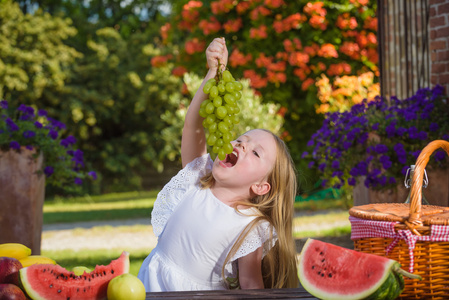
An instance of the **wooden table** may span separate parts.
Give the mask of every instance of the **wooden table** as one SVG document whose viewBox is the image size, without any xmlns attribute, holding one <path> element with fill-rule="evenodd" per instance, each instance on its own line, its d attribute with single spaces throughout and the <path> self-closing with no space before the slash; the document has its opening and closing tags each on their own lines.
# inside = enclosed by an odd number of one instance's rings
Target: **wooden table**
<svg viewBox="0 0 449 300">
<path fill-rule="evenodd" d="M 318 299 L 310 294 L 302 287 L 298 288 L 286 289 L 271 289 L 249 290 L 235 290 L 191 291 L 165 292 L 152 292 L 146 294 L 146 300 L 151 299 L 160 299 L 164 300 L 181 299 L 257 299 Z"/>
</svg>

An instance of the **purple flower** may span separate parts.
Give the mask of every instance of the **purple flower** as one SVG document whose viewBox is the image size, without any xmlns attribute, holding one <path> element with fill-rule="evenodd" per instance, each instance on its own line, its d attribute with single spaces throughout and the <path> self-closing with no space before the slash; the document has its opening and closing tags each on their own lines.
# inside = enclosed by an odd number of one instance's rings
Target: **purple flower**
<svg viewBox="0 0 449 300">
<path fill-rule="evenodd" d="M 47 116 L 48 114 L 46 110 L 40 109 L 39 108 L 38 115 L 39 116 Z"/>
<path fill-rule="evenodd" d="M 75 184 L 80 185 L 81 185 L 83 181 L 82 180 L 81 178 L 75 178 L 74 181 Z"/>
<path fill-rule="evenodd" d="M 446 155 L 445 151 L 439 150 L 435 152 L 434 157 L 435 161 L 440 162 L 438 161 L 443 161 L 445 159 Z"/>
<path fill-rule="evenodd" d="M 314 161 L 310 161 L 308 164 L 308 168 L 310 169 L 311 168 L 315 165 L 315 162 Z"/>
<path fill-rule="evenodd" d="M 389 169 L 392 165 L 392 163 L 389 156 L 385 155 L 382 155 L 379 159 L 380 163 L 381 163 L 383 168 L 385 169 Z"/>
<path fill-rule="evenodd" d="M 347 181 L 349 185 L 354 186 L 356 185 L 356 179 L 353 177 L 349 177 Z"/>
<path fill-rule="evenodd" d="M 304 158 L 308 156 L 310 154 L 306 151 L 305 150 L 302 154 L 301 158 Z"/>
<path fill-rule="evenodd" d="M 318 168 L 322 173 L 326 167 L 326 163 L 321 163 L 318 167 Z"/>
<path fill-rule="evenodd" d="M 332 162 L 331 167 L 334 169 L 339 169 L 340 167 L 340 162 L 336 160 Z"/>
<path fill-rule="evenodd" d="M 82 151 L 78 149 L 73 154 L 72 162 L 73 160 L 77 166 L 84 166 L 84 164 L 83 151 Z"/>
<path fill-rule="evenodd" d="M 54 172 L 54 168 L 50 166 L 46 166 L 44 169 L 44 174 L 45 172 L 46 177 L 50 177 Z"/>
<path fill-rule="evenodd" d="M 36 133 L 33 131 L 27 130 L 23 132 L 24 139 L 25 138 L 32 138 L 36 136 Z"/>
<path fill-rule="evenodd" d="M 10 148 L 13 149 L 18 149 L 16 150 L 20 149 L 21 146 L 20 145 L 17 141 L 11 141 L 10 144 Z"/>
<path fill-rule="evenodd" d="M 382 144 L 378 144 L 377 146 L 376 144 L 374 151 L 379 154 L 382 154 L 388 152 L 388 147 L 386 145 Z"/>
<path fill-rule="evenodd" d="M 88 175 L 94 180 L 95 180 L 97 179 L 97 175 L 95 171 L 91 171 L 87 173 L 89 174 Z"/>
<path fill-rule="evenodd" d="M 26 149 L 31 150 L 33 150 L 33 146 L 32 145 L 28 145 L 27 144 Z"/>
<path fill-rule="evenodd" d="M 7 126 L 11 132 L 18 131 L 19 129 L 18 125 L 13 122 L 15 121 L 11 120 L 13 119 L 7 118 L 6 121 Z"/>
<path fill-rule="evenodd" d="M 57 139 L 58 135 L 58 132 L 52 129 L 51 129 L 48 134 L 48 136 L 52 138 L 53 140 Z"/>
<path fill-rule="evenodd" d="M 440 126 L 436 123 L 432 122 L 429 126 L 429 130 L 433 132 L 438 131 L 439 127 Z"/>
<path fill-rule="evenodd" d="M 8 102 L 6 100 L 2 100 L 1 102 L 0 100 L 0 108 L 4 109 L 8 109 Z"/>
<path fill-rule="evenodd" d="M 39 129 L 41 129 L 43 126 L 41 122 L 37 121 L 35 123 L 34 121 L 34 126 Z"/>
<path fill-rule="evenodd" d="M 66 138 L 67 139 L 62 139 L 60 143 L 63 147 L 67 148 L 67 147 L 76 143 L 76 138 L 71 135 Z"/>
</svg>

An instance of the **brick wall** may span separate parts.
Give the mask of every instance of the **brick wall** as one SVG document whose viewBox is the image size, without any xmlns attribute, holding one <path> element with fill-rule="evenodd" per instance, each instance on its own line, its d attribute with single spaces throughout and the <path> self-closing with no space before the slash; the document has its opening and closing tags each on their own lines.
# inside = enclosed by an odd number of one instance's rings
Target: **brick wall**
<svg viewBox="0 0 449 300">
<path fill-rule="evenodd" d="M 449 94 L 449 0 L 429 0 L 430 8 L 429 24 L 430 34 L 430 44 L 431 66 L 431 82 L 432 86 L 439 84 L 445 87 L 446 94 Z"/>
</svg>

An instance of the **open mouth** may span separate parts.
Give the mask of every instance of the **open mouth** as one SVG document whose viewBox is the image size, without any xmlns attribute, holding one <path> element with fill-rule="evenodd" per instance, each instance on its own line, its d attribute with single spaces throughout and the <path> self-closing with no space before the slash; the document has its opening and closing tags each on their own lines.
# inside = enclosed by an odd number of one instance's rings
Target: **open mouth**
<svg viewBox="0 0 449 300">
<path fill-rule="evenodd" d="M 234 167 L 238 160 L 238 153 L 235 149 L 233 152 L 227 155 L 225 160 L 224 161 L 225 165 L 228 167 Z"/>
</svg>

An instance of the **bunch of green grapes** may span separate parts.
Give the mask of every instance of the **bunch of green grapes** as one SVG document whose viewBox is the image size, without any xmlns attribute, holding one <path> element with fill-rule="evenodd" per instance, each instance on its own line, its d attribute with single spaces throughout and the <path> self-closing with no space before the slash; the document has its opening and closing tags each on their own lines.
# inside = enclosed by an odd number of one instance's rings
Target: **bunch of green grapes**
<svg viewBox="0 0 449 300">
<path fill-rule="evenodd" d="M 237 101 L 242 97 L 241 91 L 243 87 L 242 83 L 235 80 L 228 69 L 222 72 L 218 72 L 217 76 L 208 80 L 203 88 L 203 92 L 208 95 L 208 99 L 202 102 L 199 112 L 200 116 L 204 118 L 203 125 L 206 131 L 206 136 L 207 144 L 212 147 L 212 152 L 217 154 L 220 160 L 224 160 L 227 154 L 232 153 L 233 148 L 230 142 L 235 138 L 233 131 L 234 124 L 239 124 L 239 119 L 237 115 L 240 111 Z"/>
</svg>

